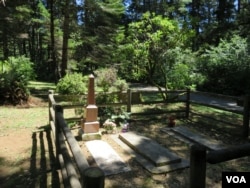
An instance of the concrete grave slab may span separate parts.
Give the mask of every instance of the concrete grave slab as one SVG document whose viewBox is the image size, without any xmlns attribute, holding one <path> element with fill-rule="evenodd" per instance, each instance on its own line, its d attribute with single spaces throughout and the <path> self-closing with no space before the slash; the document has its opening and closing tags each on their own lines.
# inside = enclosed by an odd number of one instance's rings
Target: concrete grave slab
<svg viewBox="0 0 250 188">
<path fill-rule="evenodd" d="M 147 137 L 139 135 L 133 132 L 128 132 L 126 133 L 121 133 L 119 136 L 120 139 L 140 154 L 142 155 L 149 160 L 156 166 L 161 166 L 172 163 L 177 163 L 181 161 L 181 160 L 178 156 L 171 152 L 166 148 L 162 146 L 153 140 Z"/>
<path fill-rule="evenodd" d="M 225 149 L 226 147 L 226 146 L 208 137 L 207 136 L 192 132 L 191 130 L 185 127 L 181 126 L 178 126 L 173 128 L 170 130 L 186 138 L 187 139 L 191 140 L 192 142 L 200 144 L 206 147 L 207 149 L 212 150 L 218 150 Z"/>
<path fill-rule="evenodd" d="M 104 172 L 106 176 L 114 174 L 122 173 L 123 172 L 127 172 L 131 170 L 123 160 L 113 149 L 109 144 L 101 140 L 92 140 L 94 141 L 89 141 L 85 143 L 88 149 L 92 155 L 95 160 L 97 164 Z"/>
<path fill-rule="evenodd" d="M 174 128 L 164 127 L 166 128 L 162 128 L 161 131 L 168 134 L 169 135 L 187 144 L 190 146 L 194 144 L 195 143 L 190 140 L 186 138 L 181 135 L 177 134 L 173 131 L 171 130 Z"/>
<path fill-rule="evenodd" d="M 152 158 L 150 161 L 146 156 L 145 158 L 145 151 L 147 154 L 146 150 L 141 150 L 141 153 L 138 153 L 138 150 L 134 150 L 134 148 L 127 145 L 124 141 L 120 139 L 120 136 L 114 135 L 112 135 L 111 138 L 127 152 L 130 156 L 135 158 L 138 163 L 142 165 L 145 169 L 154 174 L 160 174 L 169 172 L 182 169 L 189 167 L 189 161 L 182 159 L 181 159 L 177 156 L 169 151 L 168 151 L 172 157 L 172 153 L 174 156 L 174 161 L 170 162 L 168 158 L 168 161 L 170 163 L 165 164 L 159 163 L 162 164 L 158 166 L 154 165 L 158 162 L 152 162 Z M 140 136 L 134 133 L 128 132 L 127 133 L 123 133 L 123 135 L 128 134 L 132 135 L 135 137 L 140 137 Z M 151 152 L 156 151 L 157 151 L 158 146 L 157 146 L 153 148 L 155 149 L 151 149 Z M 157 144 L 156 142 L 150 139 L 150 141 L 151 141 Z M 162 160 L 164 157 L 160 159 Z M 150 138 L 145 137 L 148 139 Z M 156 153 L 160 154 L 157 152 L 156 152 Z"/>
</svg>

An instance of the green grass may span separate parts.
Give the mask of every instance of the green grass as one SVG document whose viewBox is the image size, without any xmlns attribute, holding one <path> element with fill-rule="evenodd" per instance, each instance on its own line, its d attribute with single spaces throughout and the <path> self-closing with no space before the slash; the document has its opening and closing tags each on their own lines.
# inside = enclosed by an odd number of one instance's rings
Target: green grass
<svg viewBox="0 0 250 188">
<path fill-rule="evenodd" d="M 49 90 L 55 90 L 56 86 L 55 83 L 46 82 L 34 81 L 30 81 L 28 87 L 30 89 L 31 93 L 37 94 L 41 94 L 49 92 L 47 91 Z"/>
<path fill-rule="evenodd" d="M 38 89 L 38 90 L 46 88 L 46 89 L 49 88 L 54 89 L 55 87 L 55 83 L 45 82 L 35 81 L 31 81 L 30 80 L 29 85 L 28 87 Z"/>
<path fill-rule="evenodd" d="M 21 108 L 7 107 L 0 107 L 0 119 L 2 123 L 1 122 L 0 131 L 2 135 L 4 130 L 14 130 L 22 128 L 34 128 L 48 124 L 48 109 L 43 107 L 31 108 L 25 108 L 19 109 Z"/>
</svg>

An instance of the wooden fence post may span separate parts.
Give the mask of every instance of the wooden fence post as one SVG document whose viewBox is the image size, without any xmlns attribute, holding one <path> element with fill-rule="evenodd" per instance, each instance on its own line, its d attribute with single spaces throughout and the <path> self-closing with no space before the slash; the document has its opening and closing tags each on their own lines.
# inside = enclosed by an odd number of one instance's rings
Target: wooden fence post
<svg viewBox="0 0 250 188">
<path fill-rule="evenodd" d="M 105 182 L 105 175 L 103 171 L 98 167 L 90 167 L 85 170 L 84 169 L 83 176 L 83 188 L 104 188 Z"/>
<path fill-rule="evenodd" d="M 196 144 L 191 146 L 190 161 L 190 169 L 189 188 L 203 188 L 205 187 L 206 171 L 206 149 L 205 147 L 201 145 Z"/>
<path fill-rule="evenodd" d="M 127 112 L 131 112 L 131 106 L 132 96 L 131 89 L 127 89 Z"/>
<path fill-rule="evenodd" d="M 49 110 L 49 124 L 52 120 L 52 116 L 50 112 L 50 108 L 52 107 L 52 103 L 49 96 L 52 95 L 53 95 L 54 91 L 53 90 L 49 90 L 48 92 L 48 96 Z"/>
<path fill-rule="evenodd" d="M 59 136 L 61 131 L 60 128 L 60 124 L 59 124 L 57 116 L 58 116 L 58 113 L 63 113 L 63 109 L 61 105 L 54 105 L 55 117 L 55 140 L 56 154 L 56 158 L 58 166 L 60 164 L 59 162 L 60 146 L 60 141 Z"/>
<path fill-rule="evenodd" d="M 188 117 L 189 119 L 190 105 L 190 90 L 188 87 L 186 97 L 186 115 L 185 113 L 187 119 Z"/>
<path fill-rule="evenodd" d="M 244 138 L 245 136 L 245 138 L 249 136 L 249 108 L 250 96 L 248 95 L 244 97 L 244 105 L 243 120 L 243 132 L 242 134 Z"/>
</svg>

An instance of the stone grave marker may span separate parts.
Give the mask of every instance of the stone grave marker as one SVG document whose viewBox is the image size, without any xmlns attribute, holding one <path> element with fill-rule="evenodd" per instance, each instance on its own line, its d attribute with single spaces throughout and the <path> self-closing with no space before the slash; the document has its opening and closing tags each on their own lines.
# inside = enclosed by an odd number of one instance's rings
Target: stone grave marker
<svg viewBox="0 0 250 188">
<path fill-rule="evenodd" d="M 86 115 L 85 122 L 82 123 L 81 128 L 82 126 L 81 132 L 83 141 L 84 140 L 90 140 L 101 139 L 101 134 L 99 130 L 99 121 L 97 120 L 98 114 L 98 108 L 95 103 L 95 96 L 94 81 L 94 77 L 92 74 L 89 77 L 88 90 L 87 104 L 86 111 Z"/>
</svg>

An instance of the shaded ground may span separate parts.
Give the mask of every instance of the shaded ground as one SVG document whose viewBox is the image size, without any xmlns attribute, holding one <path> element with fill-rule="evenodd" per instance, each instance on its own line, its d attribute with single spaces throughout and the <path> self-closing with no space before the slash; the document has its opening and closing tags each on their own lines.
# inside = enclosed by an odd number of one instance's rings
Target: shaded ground
<svg viewBox="0 0 250 188">
<path fill-rule="evenodd" d="M 32 98 L 27 105 L 16 107 L 8 106 L 0 107 L 0 181 L 0 187 L 60 187 L 59 177 L 60 175 L 56 169 L 53 143 L 50 132 L 47 127 L 48 117 L 48 110 L 45 103 L 41 100 L 36 98 Z"/>
<path fill-rule="evenodd" d="M 16 108 L 10 107 L 0 107 L 0 187 L 26 187 L 63 187 L 60 183 L 60 173 L 56 168 L 52 136 L 46 126 L 48 122 L 48 114 L 47 103 L 43 103 L 40 99 L 33 98 L 28 106 Z M 140 188 L 142 187 L 149 188 L 153 187 L 158 188 L 186 188 L 189 181 L 189 169 L 182 170 L 165 174 L 157 175 L 152 175 L 140 166 L 139 164 L 111 139 L 109 135 L 104 135 L 102 139 L 110 144 L 132 169 L 132 172 L 123 173 L 106 177 L 105 183 L 106 187 L 114 188 L 117 187 Z M 166 126 L 167 115 L 153 116 L 143 116 L 133 117 L 134 121 L 130 126 L 131 130 L 136 131 L 155 140 L 162 145 L 170 149 L 181 157 L 189 159 L 189 145 L 161 132 L 160 129 Z M 207 164 L 207 180 L 206 178 L 207 187 L 221 187 L 221 171 L 250 171 L 250 157 L 242 158 L 214 165 Z M 193 130 L 200 132 L 226 144 L 234 145 L 244 143 L 249 141 L 240 139 L 232 134 L 226 133 L 220 129 L 215 129 L 196 122 L 196 115 L 192 115 L 190 120 L 182 119 L 177 119 L 177 125 L 187 126 Z M 95 162 L 86 148 L 83 141 L 78 141 L 90 164 L 95 165 Z M 78 130 L 74 128 L 73 132 Z"/>
</svg>

